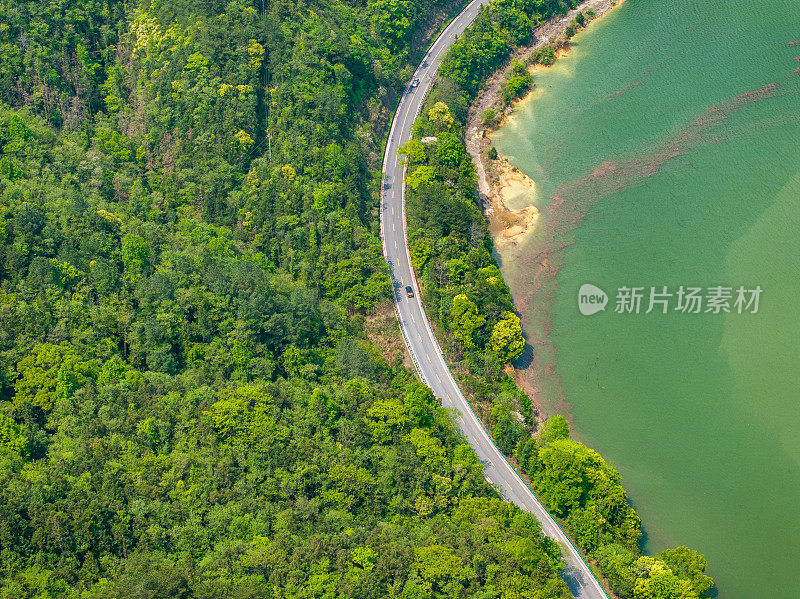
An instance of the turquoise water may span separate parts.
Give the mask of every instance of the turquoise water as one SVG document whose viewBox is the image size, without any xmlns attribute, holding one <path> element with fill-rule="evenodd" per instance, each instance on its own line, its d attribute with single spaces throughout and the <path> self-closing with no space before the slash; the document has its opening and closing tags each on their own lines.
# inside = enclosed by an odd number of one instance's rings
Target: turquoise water
<svg viewBox="0 0 800 599">
<path fill-rule="evenodd" d="M 800 5 L 797 1 L 769 0 L 762 3 L 629 0 L 576 37 L 571 54 L 534 76 L 537 89 L 493 139 L 499 151 L 536 181 L 540 219 L 533 236 L 501 253 L 502 267 L 524 319 L 525 332 L 535 354 L 524 375 L 546 409 L 568 413 L 579 436 L 621 469 L 631 499 L 644 520 L 648 553 L 681 543 L 705 553 L 721 599 L 781 599 L 800 596 L 800 375 L 800 72 L 800 44 Z M 620 286 L 665 287 L 674 292 L 679 286 L 763 288 L 758 313 L 644 314 L 625 314 L 614 313 L 616 291 Z M 586 318 L 577 311 L 577 289 L 589 281 L 609 294 L 607 310 Z"/>
</svg>

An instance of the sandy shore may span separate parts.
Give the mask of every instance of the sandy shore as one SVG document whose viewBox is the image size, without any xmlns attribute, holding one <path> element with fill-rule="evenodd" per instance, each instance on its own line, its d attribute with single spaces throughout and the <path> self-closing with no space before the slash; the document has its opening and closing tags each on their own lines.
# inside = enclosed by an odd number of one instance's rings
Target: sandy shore
<svg viewBox="0 0 800 599">
<path fill-rule="evenodd" d="M 501 158 L 492 162 L 491 169 L 493 184 L 489 188 L 488 196 L 489 200 L 488 206 L 485 201 L 484 211 L 489 219 L 489 230 L 499 250 L 509 245 L 516 244 L 521 237 L 528 232 L 533 230 L 539 214 L 538 208 L 532 204 L 517 210 L 509 209 L 506 204 L 506 194 L 527 195 L 533 200 L 535 196 L 535 182 L 526 175 L 511 165 L 507 160 Z"/>
<path fill-rule="evenodd" d="M 467 120 L 466 136 L 467 148 L 476 166 L 478 181 L 478 191 L 484 207 L 484 212 L 489 220 L 489 229 L 499 250 L 518 243 L 535 228 L 539 211 L 534 204 L 517 210 L 509 209 L 505 199 L 510 193 L 526 193 L 535 198 L 535 182 L 501 158 L 495 160 L 489 159 L 487 153 L 491 146 L 490 133 L 494 130 L 485 128 L 481 122 L 483 112 L 491 107 L 500 113 L 503 109 L 503 100 L 500 88 L 510 71 L 514 60 L 526 61 L 538 50 L 546 45 L 555 46 L 557 59 L 569 50 L 569 41 L 564 32 L 578 12 L 585 12 L 590 9 L 596 14 L 594 21 L 613 7 L 619 5 L 623 0 L 587 0 L 563 17 L 552 19 L 534 30 L 531 45 L 518 49 L 510 56 L 505 65 L 488 78 L 475 101 L 470 108 Z M 495 127 L 499 127 L 513 110 L 513 106 L 504 112 L 504 118 Z M 528 69 L 533 73 L 544 66 L 537 65 Z"/>
</svg>

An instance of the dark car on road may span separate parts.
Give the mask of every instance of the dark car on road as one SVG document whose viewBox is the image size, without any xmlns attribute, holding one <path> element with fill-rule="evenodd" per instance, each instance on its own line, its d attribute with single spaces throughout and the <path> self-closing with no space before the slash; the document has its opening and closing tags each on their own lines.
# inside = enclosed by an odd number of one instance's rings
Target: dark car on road
<svg viewBox="0 0 800 599">
<path fill-rule="evenodd" d="M 412 287 L 410 286 L 406 286 L 405 289 L 407 297 L 410 298 L 414 297 L 414 292 Z"/>
</svg>

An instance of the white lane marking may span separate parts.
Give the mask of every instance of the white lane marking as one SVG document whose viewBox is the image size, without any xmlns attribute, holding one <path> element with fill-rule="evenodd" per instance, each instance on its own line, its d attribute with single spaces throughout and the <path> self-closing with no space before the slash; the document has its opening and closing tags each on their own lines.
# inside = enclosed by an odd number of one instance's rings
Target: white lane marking
<svg viewBox="0 0 800 599">
<path fill-rule="evenodd" d="M 488 475 L 486 478 L 486 479 L 489 484 L 494 484 L 492 480 Z"/>
</svg>

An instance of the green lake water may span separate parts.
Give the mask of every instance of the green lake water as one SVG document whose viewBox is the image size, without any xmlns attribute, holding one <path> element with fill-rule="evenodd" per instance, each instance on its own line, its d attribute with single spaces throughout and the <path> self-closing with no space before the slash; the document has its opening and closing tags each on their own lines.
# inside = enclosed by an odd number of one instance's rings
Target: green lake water
<svg viewBox="0 0 800 599">
<path fill-rule="evenodd" d="M 681 0 L 629 0 L 576 36 L 572 51 L 550 68 L 535 72 L 536 91 L 518 106 L 509 123 L 492 136 L 498 151 L 537 182 L 535 203 L 542 210 L 536 232 L 517 246 L 501 250 L 502 269 L 516 299 L 533 353 L 527 352 L 525 376 L 547 410 L 568 413 L 578 436 L 621 470 L 625 486 L 645 525 L 647 553 L 683 543 L 706 554 L 721 599 L 786 599 L 800 596 L 800 175 L 800 49 L 800 7 L 798 0 L 767 0 L 760 2 Z M 763 288 L 758 313 L 686 314 L 672 309 L 645 314 L 651 285 L 674 292 L 681 286 Z M 607 308 L 591 317 L 579 314 L 576 295 L 582 283 L 593 283 L 610 295 Z M 640 314 L 614 313 L 618 287 L 646 287 Z M 514 197 L 515 208 L 530 200 Z"/>
</svg>

